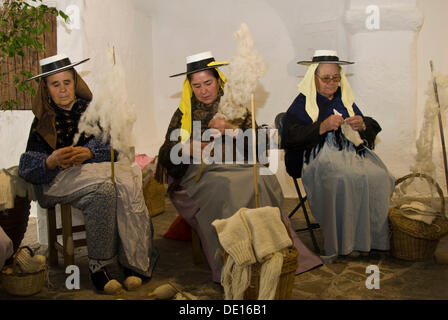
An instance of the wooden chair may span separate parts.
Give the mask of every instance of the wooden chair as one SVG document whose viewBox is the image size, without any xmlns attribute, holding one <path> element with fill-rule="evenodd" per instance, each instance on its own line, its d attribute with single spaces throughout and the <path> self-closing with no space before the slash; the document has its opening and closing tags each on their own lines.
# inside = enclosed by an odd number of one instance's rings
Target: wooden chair
<svg viewBox="0 0 448 320">
<path fill-rule="evenodd" d="M 61 214 L 61 227 L 58 229 L 56 222 L 56 207 L 50 208 L 47 211 L 48 246 L 49 258 L 50 265 L 58 265 L 58 251 L 63 255 L 64 262 L 64 266 L 74 265 L 74 250 L 76 247 L 87 246 L 86 239 L 82 239 L 74 240 L 72 234 L 85 231 L 85 225 L 72 226 L 72 219 L 71 204 L 60 204 Z M 62 246 L 57 240 L 58 235 L 62 235 Z"/>
</svg>

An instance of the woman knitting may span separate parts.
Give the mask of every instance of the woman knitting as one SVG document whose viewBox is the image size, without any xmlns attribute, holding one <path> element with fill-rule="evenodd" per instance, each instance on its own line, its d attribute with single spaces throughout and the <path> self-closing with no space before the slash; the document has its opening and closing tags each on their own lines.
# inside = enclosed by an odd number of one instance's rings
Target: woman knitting
<svg viewBox="0 0 448 320">
<path fill-rule="evenodd" d="M 57 55 L 40 61 L 42 73 L 30 79 L 40 78 L 38 91 L 33 103 L 33 111 L 35 118 L 32 124 L 25 153 L 21 156 L 19 166 L 19 175 L 34 185 L 39 204 L 44 208 L 52 207 L 59 203 L 70 204 L 84 213 L 90 274 L 93 285 L 100 291 L 104 291 L 107 285 L 114 281 L 107 269 L 117 258 L 124 271 L 125 277 L 136 276 L 142 279 L 150 278 L 157 256 L 152 243 L 153 233 L 151 219 L 144 205 L 139 207 L 135 204 L 145 203 L 143 199 L 131 197 L 141 194 L 138 184 L 118 179 L 120 166 L 117 166 L 117 185 L 111 183 L 110 172 L 111 151 L 109 142 L 104 143 L 102 137 L 85 136 L 83 133 L 77 144 L 73 145 L 74 137 L 77 133 L 79 121 L 92 99 L 92 93 L 86 84 L 73 67 L 89 60 L 73 63 L 64 55 Z M 122 166 L 128 177 L 133 171 Z M 134 205 L 126 207 L 127 203 L 133 201 Z M 118 290 L 120 286 L 113 286 Z"/>
<path fill-rule="evenodd" d="M 212 272 L 213 281 L 220 282 L 221 269 L 223 265 L 221 248 L 216 231 L 212 225 L 213 220 L 232 217 L 242 207 L 255 208 L 255 197 L 253 185 L 253 166 L 248 164 L 224 161 L 207 162 L 202 156 L 214 153 L 207 150 L 212 145 L 210 129 L 214 129 L 214 134 L 221 133 L 214 140 L 215 152 L 225 151 L 222 156 L 213 158 L 217 159 L 228 158 L 228 144 L 234 145 L 238 137 L 230 138 L 225 136 L 225 130 L 241 129 L 240 134 L 251 127 L 252 120 L 249 111 L 243 119 L 233 122 L 215 118 L 220 100 L 223 95 L 226 79 L 218 68 L 227 64 L 226 62 L 216 62 L 210 51 L 199 54 L 187 57 L 187 71 L 173 76 L 186 75 L 181 102 L 170 122 L 164 143 L 159 150 L 159 159 L 156 177 L 160 182 L 168 180 L 170 198 L 180 214 L 198 234 L 206 257 Z M 258 181 L 260 206 L 271 206 L 281 208 L 283 197 L 281 188 L 274 174 L 260 176 Z M 296 237 L 299 248 L 299 272 L 303 272 L 321 264 L 320 259 L 312 254 Z M 240 146 L 229 149 L 248 155 Z M 189 161 L 178 161 L 181 158 Z M 201 164 L 201 160 L 207 164 Z"/>
<path fill-rule="evenodd" d="M 371 249 L 389 250 L 388 206 L 394 187 L 394 179 L 382 161 L 373 151 L 376 136 L 382 129 L 374 119 L 364 116 L 354 102 L 354 96 L 351 88 L 340 65 L 351 62 L 340 61 L 335 51 L 317 50 L 312 60 L 298 62 L 309 66 L 306 74 L 299 86 L 300 93 L 289 108 L 283 122 L 282 142 L 285 148 L 285 162 L 288 173 L 294 177 L 301 177 L 307 194 L 312 214 L 323 229 L 325 252 L 322 260 L 330 262 L 340 255 L 350 255 L 355 257 L 361 254 L 368 255 Z"/>
</svg>

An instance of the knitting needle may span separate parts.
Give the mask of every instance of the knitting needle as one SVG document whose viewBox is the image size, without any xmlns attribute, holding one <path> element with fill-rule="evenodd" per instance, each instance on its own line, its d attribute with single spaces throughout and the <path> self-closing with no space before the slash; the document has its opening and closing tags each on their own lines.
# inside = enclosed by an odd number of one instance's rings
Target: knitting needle
<svg viewBox="0 0 448 320">
<path fill-rule="evenodd" d="M 441 110 L 439 98 L 437 85 L 436 78 L 434 74 L 433 62 L 430 59 L 430 65 L 433 81 L 434 90 L 435 94 L 436 101 L 438 105 L 438 117 L 440 133 L 441 139 L 444 164 L 446 183 L 447 191 L 448 189 L 448 176 L 447 159 L 445 143 L 443 128 L 441 113 Z"/>
<path fill-rule="evenodd" d="M 251 102 L 252 124 L 252 147 L 253 155 L 254 167 L 253 165 L 254 173 L 254 182 L 255 194 L 256 208 L 259 208 L 259 204 L 258 183 L 258 173 L 257 166 L 256 145 L 257 144 L 256 137 L 256 131 L 255 110 L 254 99 L 254 95 L 252 92 L 251 97 Z"/>
</svg>

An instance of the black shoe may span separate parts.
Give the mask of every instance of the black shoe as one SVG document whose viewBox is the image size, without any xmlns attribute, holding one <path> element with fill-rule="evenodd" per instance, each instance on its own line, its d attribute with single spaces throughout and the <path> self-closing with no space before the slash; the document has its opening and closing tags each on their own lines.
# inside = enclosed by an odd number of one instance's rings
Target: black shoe
<svg viewBox="0 0 448 320">
<path fill-rule="evenodd" d="M 142 282 L 145 282 L 150 280 L 152 278 L 144 276 L 128 268 L 124 267 L 123 268 L 124 277 L 125 279 L 131 276 L 134 276 L 139 278 L 142 279 Z"/>
<path fill-rule="evenodd" d="M 89 271 L 91 280 L 96 289 L 100 291 L 104 291 L 105 286 L 109 281 L 113 279 L 105 267 L 103 267 L 98 271 L 94 273 L 92 273 L 89 268 Z"/>
</svg>

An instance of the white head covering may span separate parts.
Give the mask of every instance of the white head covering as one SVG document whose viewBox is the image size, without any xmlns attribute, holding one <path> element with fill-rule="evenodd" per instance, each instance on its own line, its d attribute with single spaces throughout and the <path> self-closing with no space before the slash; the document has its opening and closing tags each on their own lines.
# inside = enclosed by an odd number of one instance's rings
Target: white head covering
<svg viewBox="0 0 448 320">
<path fill-rule="evenodd" d="M 348 64 L 344 62 L 328 61 L 323 60 L 318 63 L 311 63 L 298 62 L 302 64 L 310 65 L 305 76 L 298 86 L 299 92 L 306 96 L 306 103 L 305 110 L 312 120 L 314 124 L 317 120 L 319 115 L 319 110 L 316 99 L 317 90 L 315 83 L 315 72 L 320 62 L 321 63 L 327 63 Z M 344 71 L 341 66 L 341 80 L 340 84 L 342 97 L 342 101 L 350 116 L 354 116 L 353 105 L 355 98 L 351 87 L 345 75 Z M 337 57 L 336 51 L 321 50 L 317 50 L 313 59 L 320 56 L 318 55 L 325 51 L 325 57 Z"/>
</svg>

